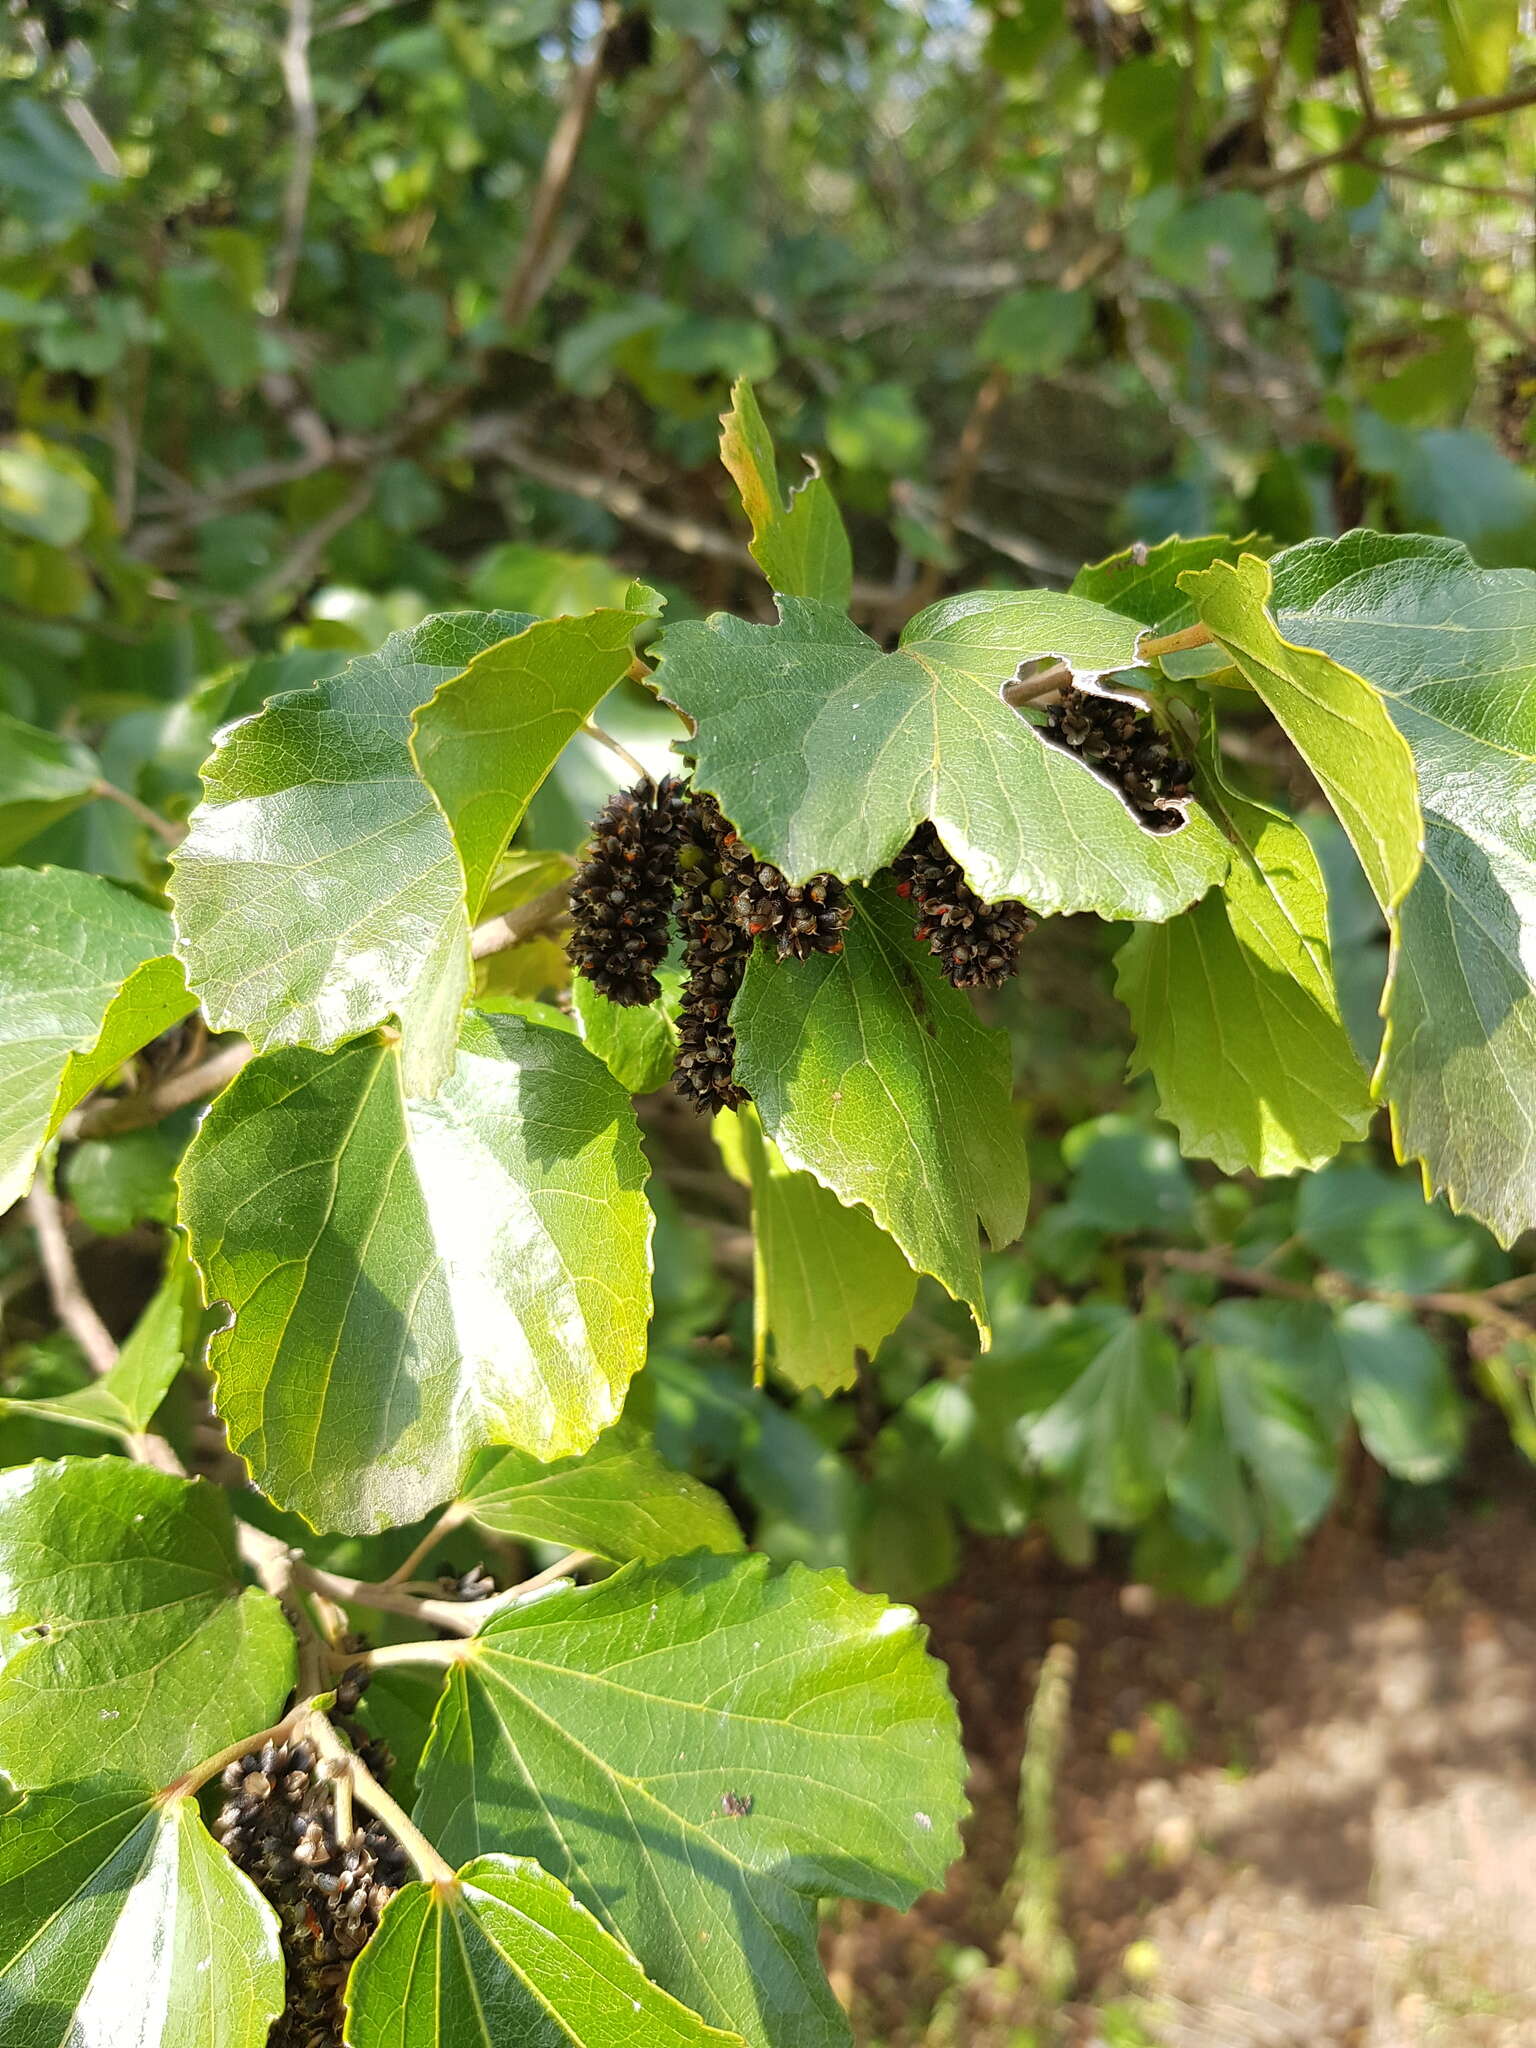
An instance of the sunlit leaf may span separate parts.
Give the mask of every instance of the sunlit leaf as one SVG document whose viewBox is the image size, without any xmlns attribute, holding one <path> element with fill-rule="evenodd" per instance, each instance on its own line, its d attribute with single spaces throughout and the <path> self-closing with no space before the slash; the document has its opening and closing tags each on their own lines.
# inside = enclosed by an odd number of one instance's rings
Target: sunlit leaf
<svg viewBox="0 0 1536 2048">
<path fill-rule="evenodd" d="M 817 1963 L 815 1898 L 853 1894 L 903 1907 L 941 1876 L 957 1849 L 963 1769 L 953 1708 L 912 1613 L 852 1590 L 838 1573 L 769 1572 L 764 1559 L 692 1559 L 657 1568 L 629 1565 L 610 1580 L 498 1616 L 452 1675 L 423 1768 L 416 1821 L 454 1862 L 515 1839 L 599 1916 L 655 1980 L 716 2024 L 734 2027 L 758 2048 L 830 2048 L 847 2040 L 846 2024 Z"/>
<path fill-rule="evenodd" d="M 192 1005 L 176 963 L 168 958 L 171 935 L 169 918 L 121 888 L 100 878 L 62 869 L 0 869 L 0 1211 L 27 1191 L 40 1149 L 72 1106 L 129 1055 L 185 1014 Z"/>
<path fill-rule="evenodd" d="M 30 1786 L 107 1773 L 154 1789 L 246 1732 L 272 1723 L 293 1680 L 294 1641 L 275 1599 L 242 1582 L 228 1501 L 212 1487 L 116 1459 L 71 1458 L 0 1473 L 0 1766 L 17 1783 Z"/>
<path fill-rule="evenodd" d="M 617 1417 L 629 1380 L 643 1362 L 649 1303 L 650 1212 L 643 1193 L 646 1170 L 630 1098 L 572 1033 L 508 1015 L 469 1015 L 452 1075 L 431 1101 L 407 1094 L 396 1047 L 362 1040 L 331 1056 L 296 1048 L 252 1061 L 210 1111 L 182 1166 L 182 1215 L 209 1300 L 229 1302 L 234 1320 L 210 1345 L 220 1416 L 265 1491 L 325 1529 L 357 1532 L 412 1520 L 455 1493 L 476 1450 L 503 1442 L 545 1459 L 580 1453 Z"/>
<path fill-rule="evenodd" d="M 1037 727 L 1003 700 L 1001 691 L 1022 665 L 1041 657 L 1058 657 L 1089 678 L 1136 665 L 1137 623 L 1088 600 L 1047 591 L 983 592 L 943 600 L 908 622 L 898 649 L 888 653 L 831 607 L 785 597 L 779 625 L 752 624 L 725 615 L 672 627 L 665 637 L 657 684 L 698 724 L 696 780 L 715 795 L 749 844 L 799 882 L 822 870 L 853 879 L 871 876 L 895 856 L 920 821 L 930 818 L 974 888 L 988 901 L 1019 897 L 1042 912 L 1091 911 L 1110 917 L 1168 918 L 1202 895 L 1226 870 L 1226 846 L 1197 807 L 1182 830 L 1154 835 L 1139 825 L 1124 801 L 1081 760 L 1043 740 Z"/>
<path fill-rule="evenodd" d="M 204 1830 L 195 1799 L 178 1797 L 161 1808 L 129 1787 L 77 1784 L 34 1794 L 0 1826 L 0 2034 L 17 2048 L 67 2041 L 96 2048 L 261 2048 L 284 2001 L 284 1967 L 273 1911 Z"/>
<path fill-rule="evenodd" d="M 1011 1110 L 1007 1041 L 982 1026 L 965 996 L 950 987 L 911 935 L 911 912 L 884 886 L 857 893 L 855 913 L 841 954 L 782 964 L 759 948 L 731 1015 L 738 1037 L 737 1071 L 787 1166 L 809 1172 L 847 1206 L 862 1205 L 915 1269 L 933 1274 L 956 1299 L 967 1302 L 984 1332 L 985 1312 L 976 1221 L 979 1216 L 994 1247 L 1012 1242 L 1025 1225 L 1029 1183 L 1023 1136 Z"/>
</svg>

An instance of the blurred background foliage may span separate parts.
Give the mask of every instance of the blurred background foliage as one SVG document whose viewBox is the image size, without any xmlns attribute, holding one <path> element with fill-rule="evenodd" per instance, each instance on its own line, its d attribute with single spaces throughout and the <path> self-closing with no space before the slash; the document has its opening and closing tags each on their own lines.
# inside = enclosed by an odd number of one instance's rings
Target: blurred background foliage
<svg viewBox="0 0 1536 2048">
<path fill-rule="evenodd" d="M 315 0 L 197 7 L 182 0 L 13 0 L 0 27 L 0 827 L 6 858 L 85 867 L 154 891 L 214 730 L 433 611 L 473 604 L 552 613 L 613 601 L 636 572 L 665 588 L 671 613 L 769 608 L 715 444 L 731 378 L 753 377 L 789 465 L 823 464 L 855 535 L 855 614 L 881 636 L 946 588 L 1067 582 L 1083 560 L 1177 532 L 1258 531 L 1281 543 L 1361 524 L 1453 534 L 1487 565 L 1536 566 L 1536 275 L 1530 257 L 1536 150 L 1529 26 L 1511 0 L 1038 0 L 729 4 L 724 0 Z M 1185 1164 L 1124 1079 L 1128 1026 L 1109 995 L 1115 932 L 1075 922 L 1040 936 L 1024 979 L 990 1013 L 1011 1028 L 1041 1191 L 1036 1227 L 991 1273 L 999 1338 L 989 1358 L 933 1288 L 846 1397 L 749 1386 L 750 1265 L 739 1200 L 706 1139 L 651 1118 L 669 1182 L 654 1370 L 641 1385 L 669 1455 L 725 1482 L 763 1546 L 917 1594 L 949 1576 L 965 1536 L 1042 1529 L 1074 1560 L 1105 1531 L 1137 1571 L 1204 1599 L 1229 1594 L 1252 1558 L 1285 1556 L 1350 1491 L 1413 1521 L 1454 1481 L 1479 1386 L 1535 1450 L 1524 1261 L 1422 1198 L 1384 1146 L 1362 1147 L 1302 1184 L 1229 1179 Z M 77 1148 L 63 1183 L 131 1322 L 187 1120 Z M 535 807 L 506 901 L 546 888 L 609 783 L 609 763 L 578 741 Z M 6 1391 L 57 1392 L 84 1377 L 67 1341 L 32 1326 L 26 1246 L 5 1239 Z M 1342 845 L 1327 845 L 1353 1029 L 1370 1042 L 1385 947 Z M 674 727 L 637 691 L 604 710 L 608 728 L 658 762 Z M 560 954 L 548 944 L 517 958 L 515 996 L 560 995 Z M 5 1460 L 61 1447 L 10 1420 Z M 1256 766 L 1284 788 L 1290 765 L 1256 743 Z"/>
</svg>

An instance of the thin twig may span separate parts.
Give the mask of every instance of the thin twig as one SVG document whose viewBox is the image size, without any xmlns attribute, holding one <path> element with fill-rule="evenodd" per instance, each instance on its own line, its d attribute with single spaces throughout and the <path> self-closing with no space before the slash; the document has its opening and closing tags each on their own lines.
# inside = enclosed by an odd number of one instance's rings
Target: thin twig
<svg viewBox="0 0 1536 2048">
<path fill-rule="evenodd" d="M 1058 693 L 1071 682 L 1073 671 L 1069 662 L 1059 661 L 1027 677 L 1011 681 L 1004 686 L 1001 694 L 1006 702 L 1015 707 L 1036 702 Z"/>
<path fill-rule="evenodd" d="M 104 1136 L 151 1126 L 178 1110 L 219 1093 L 253 1056 L 254 1048 L 242 1039 L 223 1042 L 199 1064 L 167 1076 L 144 1089 L 122 1096 L 95 1096 L 66 1118 L 60 1134 L 67 1142 Z"/>
<path fill-rule="evenodd" d="M 1361 41 L 1359 24 L 1353 0 L 1340 0 L 1348 39 L 1350 63 L 1364 119 L 1374 129 L 1378 124 L 1378 115 L 1369 70 L 1365 60 Z"/>
<path fill-rule="evenodd" d="M 359 1664 L 371 1671 L 386 1667 L 411 1664 L 452 1668 L 454 1664 L 464 1662 L 471 1653 L 468 1640 L 456 1636 L 453 1640 L 431 1638 L 383 1645 L 364 1651 L 330 1651 L 329 1658 L 333 1669 L 340 1672 Z"/>
<path fill-rule="evenodd" d="M 1237 1265 L 1223 1251 L 1193 1252 L 1168 1247 L 1135 1254 L 1141 1263 L 1208 1275 L 1233 1288 L 1309 1303 L 1337 1294 L 1356 1301 L 1372 1301 L 1453 1315 L 1463 1320 L 1487 1323 L 1522 1341 L 1536 1337 L 1536 1327 L 1478 1293 L 1437 1291 L 1421 1293 L 1362 1285 L 1330 1270 L 1312 1282 L 1293 1281 L 1260 1268 Z"/>
<path fill-rule="evenodd" d="M 204 1760 L 163 1787 L 156 1796 L 155 1803 L 165 1805 L 176 1799 L 194 1794 L 218 1775 L 231 1763 L 269 1742 L 283 1743 L 311 1713 L 307 1701 L 299 1701 L 276 1723 L 240 1739 Z"/>
<path fill-rule="evenodd" d="M 533 937 L 556 930 L 568 916 L 570 882 L 563 881 L 550 887 L 513 910 L 490 919 L 475 928 L 471 941 L 472 957 L 477 960 L 511 949 Z"/>
<path fill-rule="evenodd" d="M 298 1642 L 299 1663 L 297 1689 L 300 1700 L 308 1700 L 327 1689 L 329 1645 L 315 1626 L 300 1594 L 301 1586 L 309 1584 L 307 1561 L 280 1539 L 243 1521 L 238 1528 L 239 1551 L 266 1591 L 278 1601 L 295 1632 Z"/>
<path fill-rule="evenodd" d="M 117 803 L 169 845 L 175 846 L 185 837 L 186 827 L 165 818 L 130 792 L 102 778 L 94 786 L 94 793 L 99 797 Z"/>
<path fill-rule="evenodd" d="M 529 207 L 528 222 L 519 256 L 501 297 L 501 316 L 507 327 L 517 329 L 534 309 L 550 275 L 545 261 L 583 141 L 595 108 L 607 41 L 622 12 L 617 0 L 606 0 L 586 58 L 572 74 Z"/>
<path fill-rule="evenodd" d="M 378 1611 L 398 1614 L 459 1636 L 473 1636 L 487 1618 L 505 1604 L 506 1595 L 465 1602 L 420 1597 L 395 1586 L 356 1579 L 315 1566 L 297 1555 L 292 1566 L 295 1582 L 344 1605 L 362 1605 Z"/>
<path fill-rule="evenodd" d="M 100 1377 L 110 1372 L 118 1359 L 118 1347 L 84 1290 L 68 1238 L 60 1204 L 44 1170 L 40 1171 L 26 1202 L 29 1221 L 35 1235 L 52 1305 L 61 1324 L 78 1345 L 92 1371 Z"/>
<path fill-rule="evenodd" d="M 1536 81 L 1502 94 L 1473 98 L 1442 108 L 1395 116 L 1365 116 L 1353 136 L 1343 145 L 1293 164 L 1244 176 L 1239 180 L 1259 192 L 1299 180 L 1341 164 L 1367 161 L 1365 154 L 1371 143 L 1385 135 L 1418 133 L 1427 129 L 1452 126 L 1490 118 L 1536 103 Z M 1371 167 L 1390 176 L 1390 165 L 1374 163 Z"/>
<path fill-rule="evenodd" d="M 1530 205 L 1531 192 L 1510 186 L 1474 184 L 1429 173 L 1410 165 L 1389 162 L 1363 155 L 1360 160 L 1363 167 L 1386 177 L 1435 189 L 1445 190 L 1464 196 L 1508 200 L 1523 205 Z"/>
<path fill-rule="evenodd" d="M 93 1373 L 104 1378 L 116 1365 L 120 1351 L 84 1289 L 68 1238 L 62 1210 L 45 1168 L 40 1171 L 26 1200 L 26 1210 L 38 1244 L 40 1260 L 54 1310 L 62 1326 L 75 1339 Z M 166 1439 L 151 1431 L 125 1431 L 120 1437 L 130 1457 L 137 1462 L 176 1476 L 188 1476 L 178 1454 Z"/>
<path fill-rule="evenodd" d="M 289 0 L 288 26 L 281 50 L 281 69 L 292 113 L 292 153 L 283 202 L 281 238 L 272 276 L 272 315 L 280 318 L 288 306 L 300 262 L 314 166 L 318 121 L 309 58 L 312 25 L 312 0 Z"/>
<path fill-rule="evenodd" d="M 574 1550 L 497 1597 L 500 1601 L 520 1604 L 590 1564 L 599 1561 L 597 1553 L 585 1550 Z"/>
<path fill-rule="evenodd" d="M 1136 649 L 1137 659 L 1147 661 L 1213 644 L 1216 639 L 1210 628 L 1203 623 L 1197 623 L 1182 630 L 1162 636 L 1141 639 Z"/>
<path fill-rule="evenodd" d="M 300 535 L 291 550 L 250 588 L 222 609 L 216 621 L 224 630 L 247 618 L 259 616 L 277 599 L 308 580 L 315 571 L 332 539 L 365 511 L 374 494 L 376 479 L 371 473 L 361 476 L 348 495 Z"/>
<path fill-rule="evenodd" d="M 446 1507 L 400 1565 L 395 1568 L 382 1583 L 393 1586 L 403 1585 L 413 1579 L 417 1568 L 438 1544 L 454 1529 L 460 1527 L 471 1513 L 465 1502 L 454 1502 Z"/>
<path fill-rule="evenodd" d="M 1012 381 L 1011 372 L 995 365 L 979 383 L 957 443 L 955 458 L 934 525 L 939 539 L 947 547 L 970 501 L 992 417 L 1006 395 Z M 913 613 L 933 602 L 943 585 L 944 569 L 938 560 L 930 560 L 923 568 L 910 594 Z"/>
<path fill-rule="evenodd" d="M 453 1885 L 457 1874 L 393 1798 L 383 1788 L 360 1757 L 343 1744 L 328 1720 L 322 1714 L 311 1715 L 305 1730 L 321 1755 L 340 1767 L 344 1764 L 355 1798 L 379 1818 L 406 1851 L 422 1879 L 430 1884 Z"/>
<path fill-rule="evenodd" d="M 648 784 L 654 786 L 654 778 L 646 767 L 625 745 L 591 719 L 587 719 L 581 729 L 585 735 L 603 746 Z"/>
</svg>

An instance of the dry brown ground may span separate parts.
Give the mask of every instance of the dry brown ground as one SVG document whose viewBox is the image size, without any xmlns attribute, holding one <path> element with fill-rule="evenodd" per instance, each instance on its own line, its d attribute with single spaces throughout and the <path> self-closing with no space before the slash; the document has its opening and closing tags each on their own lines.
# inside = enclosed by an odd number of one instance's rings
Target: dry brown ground
<svg viewBox="0 0 1536 2048">
<path fill-rule="evenodd" d="M 864 2044 L 922 2043 L 957 1944 L 995 1952 L 1003 1928 L 1022 1728 L 1044 1648 L 1055 1634 L 1076 1642 L 1079 1667 L 1057 1801 L 1064 1926 L 1078 1956 L 1075 2001 L 1027 2035 L 1028 2001 L 984 1984 L 960 2004 L 946 2039 L 969 2048 L 1007 2048 L 1032 2039 L 1084 2048 L 1107 2039 L 1104 2005 L 1130 1992 L 1122 1961 L 1131 1943 L 1151 1943 L 1156 1969 L 1135 2005 L 1147 2040 L 1182 2048 L 1536 2048 L 1536 1521 L 1522 1504 L 1460 1521 L 1445 1542 L 1393 1558 L 1337 1532 L 1301 1565 L 1252 1589 L 1237 1610 L 1192 1610 L 1098 1576 L 1068 1574 L 1020 1545 L 979 1546 L 959 1582 L 926 1605 L 936 1648 L 951 1667 L 973 1765 L 969 1855 L 944 1892 L 907 1917 L 847 1909 L 828 1932 L 828 1961 Z"/>
</svg>

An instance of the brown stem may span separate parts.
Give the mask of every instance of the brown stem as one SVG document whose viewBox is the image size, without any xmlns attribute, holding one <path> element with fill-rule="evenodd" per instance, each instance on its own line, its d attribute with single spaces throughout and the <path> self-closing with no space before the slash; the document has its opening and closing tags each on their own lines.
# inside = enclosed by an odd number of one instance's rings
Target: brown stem
<svg viewBox="0 0 1536 2048">
<path fill-rule="evenodd" d="M 307 1701 L 328 1688 L 329 1646 L 315 1626 L 301 1596 L 300 1587 L 309 1585 L 309 1568 L 304 1558 L 279 1539 L 249 1523 L 241 1523 L 237 1534 L 240 1553 L 266 1591 L 278 1601 L 293 1628 L 298 1641 L 298 1668 L 297 1691 L 300 1699 Z"/>
<path fill-rule="evenodd" d="M 104 779 L 94 784 L 94 793 L 99 797 L 117 803 L 169 845 L 178 845 L 185 835 L 186 827 L 163 817 L 131 793 Z"/>
<path fill-rule="evenodd" d="M 1136 657 L 1142 661 L 1158 659 L 1164 656 L 1213 644 L 1216 638 L 1209 627 L 1202 623 L 1197 623 L 1182 630 L 1159 637 L 1144 638 L 1137 644 Z"/>
<path fill-rule="evenodd" d="M 501 318 L 509 328 L 517 329 L 537 305 L 551 275 L 546 259 L 581 147 L 595 109 L 607 41 L 622 12 L 616 0 L 606 0 L 587 58 L 571 75 L 565 100 L 553 131 L 530 206 L 527 226 L 519 256 L 501 297 Z"/>
<path fill-rule="evenodd" d="M 1369 161 L 1364 154 L 1372 142 L 1385 135 L 1408 134 L 1490 118 L 1536 103 L 1536 81 L 1500 94 L 1472 98 L 1441 109 L 1429 109 L 1397 116 L 1365 115 L 1354 135 L 1344 145 L 1288 166 L 1264 172 L 1244 180 L 1253 190 L 1266 190 L 1310 177 L 1315 173 L 1344 163 Z M 1391 166 L 1373 163 L 1372 167 L 1390 176 Z"/>
<path fill-rule="evenodd" d="M 374 494 L 375 478 L 371 472 L 361 476 L 347 496 L 301 534 L 289 552 L 245 592 L 221 611 L 216 622 L 226 630 L 246 619 L 259 617 L 279 598 L 307 582 L 315 572 L 331 540 L 365 511 Z"/>
<path fill-rule="evenodd" d="M 292 114 L 292 156 L 283 200 L 281 240 L 272 278 L 273 315 L 279 317 L 286 310 L 299 267 L 314 165 L 318 122 L 309 58 L 312 29 L 312 0 L 289 0 L 288 28 L 281 49 L 281 68 Z"/>
<path fill-rule="evenodd" d="M 48 1180 L 46 1170 L 40 1171 L 26 1202 L 28 1217 L 37 1240 L 39 1253 L 52 1304 L 61 1324 L 79 1346 L 93 1372 L 102 1377 L 111 1371 L 118 1359 L 118 1347 L 86 1293 L 74 1259 L 58 1198 Z"/>
<path fill-rule="evenodd" d="M 1056 662 L 1032 675 L 1009 682 L 1002 690 L 1002 696 L 1007 703 L 1016 707 L 1054 695 L 1071 683 L 1073 672 L 1068 662 Z"/>
<path fill-rule="evenodd" d="M 170 1782 L 156 1794 L 156 1803 L 162 1805 L 195 1793 L 215 1777 L 229 1764 L 268 1742 L 285 1742 L 311 1711 L 306 1701 L 297 1703 L 276 1723 L 236 1741 Z"/>
<path fill-rule="evenodd" d="M 61 1127 L 60 1136 L 69 1142 L 148 1127 L 183 1108 L 219 1093 L 253 1056 L 255 1049 L 242 1039 L 223 1042 L 201 1062 L 153 1083 L 150 1087 L 120 1096 L 97 1096 L 70 1114 Z"/>
<path fill-rule="evenodd" d="M 957 444 L 955 459 L 935 523 L 940 539 L 947 544 L 952 539 L 958 519 L 963 515 L 973 490 L 992 417 L 1003 400 L 1013 379 L 1009 371 L 995 365 L 978 386 Z M 931 561 L 925 565 L 910 594 L 914 613 L 934 601 L 943 585 L 944 571 L 939 563 Z"/>
<path fill-rule="evenodd" d="M 311 1714 L 304 1730 L 320 1755 L 345 1769 L 355 1798 L 379 1818 L 406 1851 L 423 1881 L 444 1885 L 454 1885 L 457 1874 L 393 1798 L 385 1790 L 358 1755 L 346 1747 L 324 1715 Z"/>
<path fill-rule="evenodd" d="M 632 772 L 648 784 L 654 786 L 654 779 L 644 765 L 625 745 L 591 719 L 587 719 L 581 729 L 585 735 L 606 748 Z"/>
<path fill-rule="evenodd" d="M 393 1586 L 402 1585 L 412 1580 L 417 1568 L 445 1536 L 469 1518 L 469 1508 L 464 1502 L 453 1502 L 443 1510 L 411 1552 L 382 1583 Z"/>
<path fill-rule="evenodd" d="M 472 957 L 477 960 L 508 950 L 539 934 L 558 928 L 568 913 L 570 882 L 562 881 L 541 892 L 523 905 L 489 920 L 475 928 L 471 941 Z"/>
<path fill-rule="evenodd" d="M 1508 1337 L 1524 1341 L 1536 1338 L 1536 1329 L 1483 1294 L 1439 1291 L 1419 1293 L 1365 1286 L 1332 1271 L 1320 1276 L 1323 1283 L 1293 1281 L 1259 1268 L 1237 1265 L 1222 1252 L 1191 1252 L 1168 1247 L 1136 1254 L 1140 1263 L 1209 1275 L 1227 1285 L 1247 1291 L 1308 1303 L 1333 1294 L 1359 1301 L 1373 1301 L 1442 1313 L 1499 1328 Z"/>
<path fill-rule="evenodd" d="M 297 1556 L 292 1566 L 295 1582 L 343 1605 L 355 1604 L 405 1616 L 422 1624 L 465 1637 L 475 1635 L 484 1620 L 505 1603 L 504 1594 L 480 1601 L 458 1602 L 419 1596 L 394 1585 L 360 1580 L 322 1569 Z"/>
</svg>

